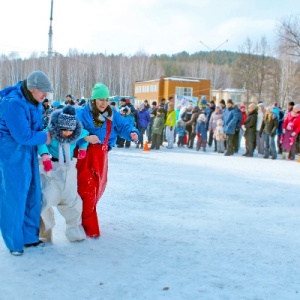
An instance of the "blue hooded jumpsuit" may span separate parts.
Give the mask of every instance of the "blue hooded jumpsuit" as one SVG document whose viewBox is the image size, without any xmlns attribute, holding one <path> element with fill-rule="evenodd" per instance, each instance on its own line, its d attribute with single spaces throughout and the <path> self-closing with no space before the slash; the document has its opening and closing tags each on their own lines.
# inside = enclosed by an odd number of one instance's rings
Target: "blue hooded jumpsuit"
<svg viewBox="0 0 300 300">
<path fill-rule="evenodd" d="M 37 145 L 45 143 L 47 139 L 46 133 L 42 131 L 43 127 L 42 120 L 42 104 L 38 103 L 35 105 L 27 100 L 22 93 L 21 87 L 22 81 L 15 86 L 7 88 L 0 92 L 0 201 L 0 227 L 3 238 L 7 248 L 12 251 L 19 251 L 23 250 L 24 244 L 34 243 L 39 241 L 39 234 L 41 203 L 41 191 L 39 170 L 38 166 Z"/>
</svg>

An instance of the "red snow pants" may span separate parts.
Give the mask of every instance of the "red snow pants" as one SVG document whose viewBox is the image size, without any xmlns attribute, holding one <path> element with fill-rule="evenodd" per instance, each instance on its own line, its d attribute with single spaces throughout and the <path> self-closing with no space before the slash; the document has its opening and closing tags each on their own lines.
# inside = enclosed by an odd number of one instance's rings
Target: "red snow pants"
<svg viewBox="0 0 300 300">
<path fill-rule="evenodd" d="M 82 200 L 83 204 L 82 221 L 82 225 L 88 237 L 100 237 L 100 228 L 96 208 L 98 202 L 105 190 L 107 183 L 108 161 L 108 153 L 106 145 L 96 144 L 90 144 L 88 147 L 86 157 L 83 159 L 77 159 L 77 171 L 78 193 Z"/>
</svg>

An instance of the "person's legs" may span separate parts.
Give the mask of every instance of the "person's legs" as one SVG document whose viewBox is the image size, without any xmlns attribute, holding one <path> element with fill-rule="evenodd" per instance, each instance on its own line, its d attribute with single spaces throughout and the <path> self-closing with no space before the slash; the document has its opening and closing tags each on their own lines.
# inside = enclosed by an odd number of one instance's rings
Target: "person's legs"
<svg viewBox="0 0 300 300">
<path fill-rule="evenodd" d="M 57 179 L 56 172 L 56 168 L 58 167 L 58 163 L 52 163 L 53 169 L 51 175 L 46 173 L 44 170 L 41 170 L 41 175 L 42 197 L 41 219 L 40 230 L 40 235 L 39 233 L 40 238 L 48 240 L 50 242 L 52 242 L 52 230 L 55 225 L 55 218 L 54 213 L 53 206 L 57 206 L 61 198 L 61 187 Z M 41 168 L 42 169 L 42 165 Z"/>
<path fill-rule="evenodd" d="M 155 148 L 157 145 L 157 134 L 152 134 L 152 138 L 151 149 L 155 149 Z"/>
<path fill-rule="evenodd" d="M 270 152 L 272 156 L 272 159 L 276 159 L 277 157 L 277 152 L 275 142 L 275 136 L 271 137 L 273 136 L 269 136 L 270 146 Z"/>
<path fill-rule="evenodd" d="M 270 136 L 269 135 L 265 133 L 264 136 L 264 158 L 269 158 L 270 152 L 270 140 L 269 142 L 270 138 L 269 138 Z"/>
<path fill-rule="evenodd" d="M 82 202 L 78 194 L 76 189 L 77 185 L 76 178 L 77 177 L 75 165 L 75 161 L 72 161 L 70 167 L 68 168 L 63 167 L 65 176 L 64 187 L 62 191 L 61 198 L 62 199 L 57 206 L 58 210 L 64 218 L 66 222 L 66 235 L 69 241 L 80 241 L 85 239 L 85 234 L 84 230 L 82 226 Z"/>
<path fill-rule="evenodd" d="M 4 147 L 0 147 L 0 162 L 2 167 L 0 174 L 0 182 L 4 185 L 0 187 L 0 225 L 2 236 L 7 248 L 12 251 L 23 252 L 23 248 L 25 244 L 35 243 L 39 241 L 39 233 L 40 219 L 41 201 L 40 178 L 38 166 L 38 161 L 36 151 L 36 147 L 25 146 L 21 146 L 13 142 L 9 144 L 9 140 Z M 8 152 L 12 155 L 7 155 Z"/>
<path fill-rule="evenodd" d="M 166 137 L 168 145 L 167 147 L 169 148 L 173 148 L 174 140 L 174 133 L 173 131 L 174 129 L 172 131 L 170 126 L 166 126 Z"/>
<path fill-rule="evenodd" d="M 225 155 L 226 156 L 234 155 L 233 154 L 233 134 L 227 134 L 227 149 Z"/>
<path fill-rule="evenodd" d="M 83 206 L 82 219 L 82 224 L 87 236 L 92 237 L 100 237 L 100 230 L 99 226 L 97 213 L 96 208 L 98 202 L 105 190 L 107 183 L 107 176 L 108 166 L 107 151 L 102 148 L 102 145 L 89 145 L 87 152 L 87 156 L 83 159 L 77 160 L 77 171 L 78 193 L 81 197 Z"/>
</svg>

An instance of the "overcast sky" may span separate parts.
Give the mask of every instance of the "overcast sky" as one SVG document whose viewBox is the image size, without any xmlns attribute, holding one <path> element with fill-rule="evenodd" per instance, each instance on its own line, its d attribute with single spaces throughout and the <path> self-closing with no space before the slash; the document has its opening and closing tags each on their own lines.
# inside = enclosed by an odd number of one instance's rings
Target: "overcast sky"
<svg viewBox="0 0 300 300">
<path fill-rule="evenodd" d="M 217 49 L 222 50 L 239 51 L 239 47 L 244 43 L 247 37 L 256 42 L 264 35 L 270 43 L 274 40 L 275 34 L 274 29 L 278 20 L 300 13 L 299 0 L 225 0 L 99 0 L 53 0 L 53 50 L 65 55 L 71 47 L 81 52 L 132 55 L 140 51 L 150 54 L 171 54 L 186 51 L 190 53 Z M 7 53 L 15 50 L 22 56 L 28 56 L 33 52 L 48 52 L 48 38 L 51 0 L 9 0 L 1 10 L 0 27 L 0 53 Z"/>
</svg>

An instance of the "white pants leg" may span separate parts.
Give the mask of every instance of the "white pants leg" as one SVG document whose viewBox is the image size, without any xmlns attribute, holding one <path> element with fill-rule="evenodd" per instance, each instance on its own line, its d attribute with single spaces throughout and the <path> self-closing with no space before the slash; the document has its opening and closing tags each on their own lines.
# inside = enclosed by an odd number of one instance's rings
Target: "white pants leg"
<svg viewBox="0 0 300 300">
<path fill-rule="evenodd" d="M 168 145 L 167 147 L 169 148 L 173 148 L 174 140 L 174 127 L 171 131 L 171 127 L 170 126 L 166 126 L 166 137 Z"/>
<path fill-rule="evenodd" d="M 54 215 L 52 207 L 56 206 L 58 210 L 64 218 L 66 222 L 66 236 L 70 242 L 77 241 L 85 239 L 85 233 L 81 224 L 82 220 L 82 202 L 77 192 L 77 171 L 75 165 L 77 160 L 73 160 L 69 168 L 65 166 L 60 166 L 58 162 L 52 162 L 53 170 L 47 173 L 41 170 L 42 190 L 43 197 L 42 198 L 41 227 L 42 231 L 46 233 L 53 228 L 55 224 Z"/>
</svg>

